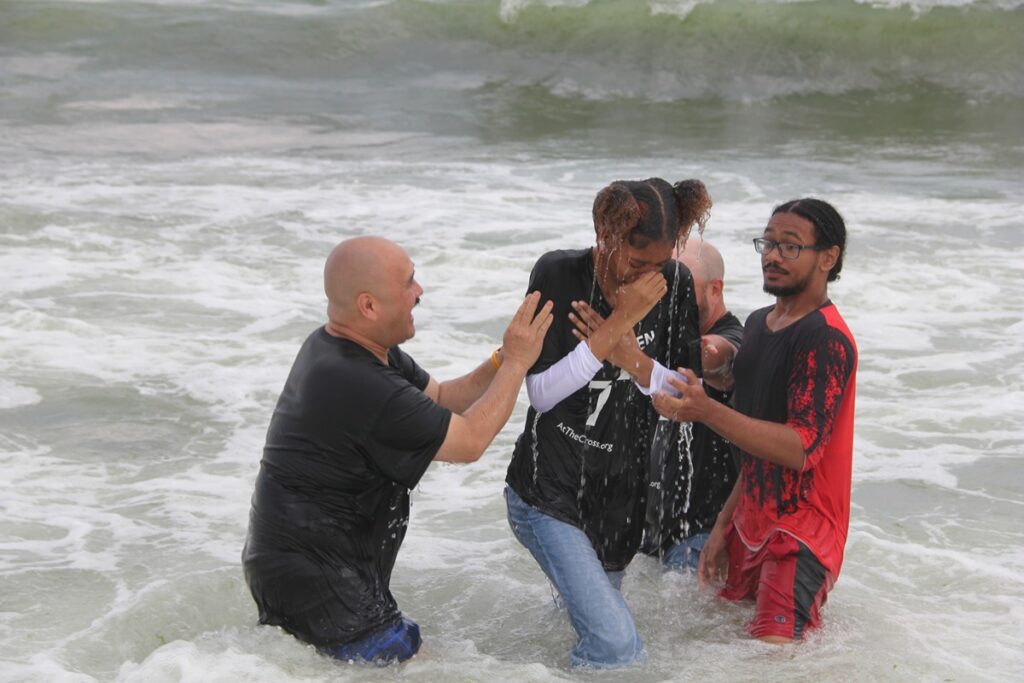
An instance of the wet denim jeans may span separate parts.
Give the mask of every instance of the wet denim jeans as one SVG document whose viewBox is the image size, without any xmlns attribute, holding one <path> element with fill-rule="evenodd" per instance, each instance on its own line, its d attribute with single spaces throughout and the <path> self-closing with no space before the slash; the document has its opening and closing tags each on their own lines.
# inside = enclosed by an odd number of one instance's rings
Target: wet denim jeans
<svg viewBox="0 0 1024 683">
<path fill-rule="evenodd" d="M 688 568 L 694 571 L 697 567 L 701 552 L 709 537 L 709 533 L 701 533 L 685 539 L 671 546 L 663 555 L 661 559 L 665 570 L 675 570 L 680 571 Z"/>
<path fill-rule="evenodd" d="M 579 639 L 570 656 L 572 665 L 605 668 L 623 667 L 632 663 L 641 655 L 642 644 L 631 613 L 619 589 L 623 572 L 605 572 L 587 535 L 578 528 L 543 513 L 524 502 L 511 488 L 505 487 L 509 523 L 516 538 L 529 550 L 557 591 Z"/>
<path fill-rule="evenodd" d="M 355 662 L 369 662 L 382 666 L 407 660 L 417 653 L 422 641 L 418 624 L 404 617 L 397 623 L 370 634 L 357 641 L 333 646 L 326 646 L 318 648 L 322 653 L 344 661 Z"/>
</svg>

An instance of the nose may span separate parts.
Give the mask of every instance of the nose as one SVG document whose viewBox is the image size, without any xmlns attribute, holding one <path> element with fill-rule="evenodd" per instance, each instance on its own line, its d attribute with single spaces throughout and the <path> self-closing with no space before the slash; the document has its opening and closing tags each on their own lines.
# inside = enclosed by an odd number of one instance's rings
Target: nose
<svg viewBox="0 0 1024 683">
<path fill-rule="evenodd" d="M 778 245 L 770 245 L 767 251 L 761 255 L 762 264 L 766 265 L 769 263 L 778 264 L 782 262 L 781 250 Z"/>
</svg>

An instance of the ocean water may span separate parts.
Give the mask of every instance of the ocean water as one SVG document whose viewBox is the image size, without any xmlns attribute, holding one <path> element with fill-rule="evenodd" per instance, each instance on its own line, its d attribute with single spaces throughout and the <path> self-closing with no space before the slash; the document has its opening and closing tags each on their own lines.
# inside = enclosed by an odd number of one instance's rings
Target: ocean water
<svg viewBox="0 0 1024 683">
<path fill-rule="evenodd" d="M 242 1 L 0 0 L 0 469 L 0 681 L 809 681 L 1003 681 L 1024 679 L 1024 120 L 1024 8 L 1018 0 L 723 0 L 466 0 Z M 514 439 L 523 426 L 526 399 L 478 464 L 432 466 L 414 493 L 409 531 L 391 585 L 400 605 L 423 629 L 426 645 L 412 663 L 386 669 L 338 665 L 276 629 L 260 627 L 239 566 L 251 491 L 272 407 L 301 340 L 324 319 L 321 262 L 337 240 L 380 233 L 407 247 L 425 290 L 409 352 L 440 380 L 456 376 L 487 359 L 524 290 L 533 260 L 547 250 L 591 245 L 590 203 L 608 181 L 651 177 L 704 179 L 716 202 L 706 235 L 726 256 L 726 303 L 741 317 L 767 303 L 751 243 L 777 202 L 808 194 L 831 200 L 847 218 L 851 239 L 842 278 L 829 289 L 861 347 L 852 514 L 845 566 L 824 610 L 825 626 L 796 648 L 772 648 L 745 638 L 750 606 L 722 603 L 644 557 L 630 565 L 623 588 L 647 647 L 644 662 L 624 672 L 578 672 L 566 667 L 573 636 L 538 568 L 508 532 L 500 493 Z"/>
</svg>

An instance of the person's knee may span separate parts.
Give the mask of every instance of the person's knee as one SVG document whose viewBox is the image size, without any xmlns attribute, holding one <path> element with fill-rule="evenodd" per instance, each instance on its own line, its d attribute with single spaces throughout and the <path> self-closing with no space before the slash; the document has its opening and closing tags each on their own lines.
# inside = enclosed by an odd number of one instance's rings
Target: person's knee
<svg viewBox="0 0 1024 683">
<path fill-rule="evenodd" d="M 639 636 L 634 628 L 624 628 L 614 634 L 614 640 L 610 641 L 608 645 L 608 651 L 613 662 L 617 664 L 624 665 L 633 663 L 641 655 L 642 645 Z"/>
<path fill-rule="evenodd" d="M 625 666 L 631 664 L 640 656 L 642 649 L 642 644 L 632 619 L 628 618 L 608 619 L 593 634 L 593 666 Z"/>
</svg>

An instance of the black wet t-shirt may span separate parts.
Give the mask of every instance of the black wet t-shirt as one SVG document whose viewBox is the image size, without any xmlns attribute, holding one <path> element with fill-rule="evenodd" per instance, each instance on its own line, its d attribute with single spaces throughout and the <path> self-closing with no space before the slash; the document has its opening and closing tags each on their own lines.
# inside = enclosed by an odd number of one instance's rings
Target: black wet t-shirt
<svg viewBox="0 0 1024 683">
<path fill-rule="evenodd" d="M 526 502 L 546 514 L 581 528 L 589 537 L 606 570 L 623 570 L 639 547 L 644 523 L 648 462 L 653 426 L 658 419 L 650 400 L 639 391 L 628 374 L 607 361 L 590 382 L 543 414 L 530 407 L 524 429 L 517 442 L 505 481 Z M 542 299 L 554 301 L 553 322 L 531 374 L 541 373 L 571 352 L 579 342 L 572 333 L 571 300 L 587 301 L 600 315 L 609 316 L 612 310 L 595 282 L 592 250 L 553 251 L 541 257 L 534 266 L 528 290 L 542 292 Z M 669 367 L 691 367 L 689 343 L 698 339 L 697 312 L 690 273 L 684 265 L 672 260 L 662 271 L 668 282 L 668 293 L 633 330 L 644 353 Z"/>
<path fill-rule="evenodd" d="M 261 623 L 279 625 L 301 639 L 320 646 L 347 643 L 398 621 L 402 616 L 389 589 L 390 575 L 409 520 L 409 495 L 444 441 L 452 414 L 423 393 L 430 377 L 409 356 L 396 347 L 389 350 L 387 367 L 359 344 L 331 336 L 321 327 L 308 337 L 296 358 L 272 418 L 252 500 L 249 535 L 242 555 L 246 578 L 259 610 Z"/>
<path fill-rule="evenodd" d="M 663 420 L 658 426 L 653 443 L 650 466 L 650 481 L 643 551 L 653 555 L 659 555 L 677 543 L 696 534 L 710 532 L 719 513 L 731 492 L 737 476 L 737 469 L 730 443 L 703 423 L 685 423 Z M 739 350 L 743 337 L 743 325 L 732 313 L 726 313 L 713 325 L 707 334 L 723 336 Z M 723 392 L 705 384 L 706 393 L 718 402 L 729 403 L 732 391 Z"/>
</svg>

